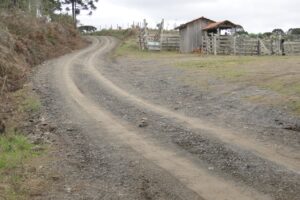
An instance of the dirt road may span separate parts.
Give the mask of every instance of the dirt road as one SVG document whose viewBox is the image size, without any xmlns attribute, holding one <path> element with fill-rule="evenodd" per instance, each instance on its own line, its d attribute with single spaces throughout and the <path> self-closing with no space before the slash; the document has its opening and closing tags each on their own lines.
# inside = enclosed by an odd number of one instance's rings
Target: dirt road
<svg viewBox="0 0 300 200">
<path fill-rule="evenodd" d="M 56 165 L 57 170 L 65 174 L 65 180 L 59 184 L 71 189 L 57 191 L 55 187 L 44 195 L 52 198 L 77 199 L 202 199 L 210 200 L 233 199 L 287 199 L 292 200 L 299 198 L 300 176 L 299 146 L 282 143 L 274 143 L 270 140 L 259 140 L 255 136 L 235 127 L 227 127 L 210 119 L 180 109 L 170 100 L 168 104 L 164 99 L 164 94 L 169 94 L 166 88 L 160 89 L 170 78 L 176 72 L 173 70 L 155 73 L 155 68 L 149 73 L 139 67 L 132 71 L 132 63 L 119 63 L 110 59 L 109 53 L 119 44 L 116 39 L 109 37 L 94 37 L 90 46 L 83 50 L 50 62 L 43 66 L 36 75 L 35 84 L 42 97 L 50 118 L 57 123 L 61 130 L 60 137 L 66 145 L 63 149 L 73 152 L 68 157 L 74 156 L 73 161 L 61 159 Z M 163 73 L 164 79 L 156 82 L 150 83 Z M 148 87 L 141 87 L 135 83 L 145 84 L 149 83 Z M 79 158 L 80 167 L 73 167 Z M 169 95 L 173 100 L 178 98 Z"/>
</svg>

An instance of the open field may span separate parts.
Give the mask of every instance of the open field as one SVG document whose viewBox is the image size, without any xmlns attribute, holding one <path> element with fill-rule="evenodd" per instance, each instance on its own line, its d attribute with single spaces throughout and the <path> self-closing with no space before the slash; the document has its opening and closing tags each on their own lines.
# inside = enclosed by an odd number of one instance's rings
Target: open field
<svg viewBox="0 0 300 200">
<path fill-rule="evenodd" d="M 220 89 L 224 90 L 224 94 L 231 91 L 233 88 L 256 87 L 263 90 L 269 91 L 272 93 L 249 94 L 245 94 L 243 99 L 247 101 L 275 106 L 287 109 L 293 114 L 300 115 L 300 56 L 284 56 L 280 57 L 276 56 L 210 56 L 195 54 L 180 54 L 176 52 L 157 52 L 139 51 L 135 38 L 130 38 L 122 43 L 116 50 L 114 55 L 139 59 L 154 59 L 163 63 L 182 69 L 185 73 L 181 78 L 185 83 L 208 90 L 216 90 Z"/>
<path fill-rule="evenodd" d="M 221 87 L 218 82 L 222 81 L 221 85 L 222 89 L 228 85 L 225 91 L 233 87 L 257 87 L 257 88 L 273 92 L 273 95 L 263 94 L 245 94 L 245 100 L 255 101 L 257 103 L 263 103 L 283 107 L 288 107 L 291 112 L 300 115 L 300 57 L 270 57 L 272 56 L 260 57 L 253 56 L 251 57 L 237 57 L 229 56 L 225 57 L 219 56 L 215 57 L 213 56 L 209 57 L 203 57 L 191 59 L 187 61 L 179 61 L 174 65 L 187 70 L 187 74 L 185 80 L 190 83 L 199 87 L 205 86 L 210 89 Z M 216 83 L 207 84 L 210 79 L 214 79 Z"/>
</svg>

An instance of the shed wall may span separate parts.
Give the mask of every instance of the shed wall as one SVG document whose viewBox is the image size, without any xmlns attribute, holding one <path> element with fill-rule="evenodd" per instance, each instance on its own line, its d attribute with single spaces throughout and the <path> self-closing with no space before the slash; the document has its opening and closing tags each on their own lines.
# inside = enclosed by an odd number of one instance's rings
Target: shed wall
<svg viewBox="0 0 300 200">
<path fill-rule="evenodd" d="M 180 52 L 185 53 L 189 53 L 194 51 L 194 50 L 202 48 L 202 29 L 206 27 L 207 26 L 209 22 L 201 20 L 199 20 L 192 23 L 188 24 L 185 28 L 180 30 L 180 39 L 181 37 L 180 44 Z"/>
</svg>

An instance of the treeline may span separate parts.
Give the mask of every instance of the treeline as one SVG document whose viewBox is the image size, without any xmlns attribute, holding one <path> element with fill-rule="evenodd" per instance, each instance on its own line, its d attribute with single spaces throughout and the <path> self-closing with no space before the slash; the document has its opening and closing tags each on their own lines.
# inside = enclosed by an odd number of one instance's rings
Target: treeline
<svg viewBox="0 0 300 200">
<path fill-rule="evenodd" d="M 63 11 L 72 13 L 72 18 L 74 23 L 76 24 L 77 20 L 77 15 L 78 15 L 83 11 L 87 11 L 90 16 L 97 7 L 96 6 L 96 2 L 98 2 L 98 0 L 1 0 L 0 3 L 0 8 L 3 10 L 13 9 L 17 9 L 30 13 L 34 16 L 38 17 L 43 16 L 48 16 L 50 17 L 54 16 Z"/>
</svg>

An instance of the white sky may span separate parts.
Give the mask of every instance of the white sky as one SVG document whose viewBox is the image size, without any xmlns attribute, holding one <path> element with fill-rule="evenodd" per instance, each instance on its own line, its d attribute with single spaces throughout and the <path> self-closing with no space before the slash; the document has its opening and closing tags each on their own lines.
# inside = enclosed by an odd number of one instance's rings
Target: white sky
<svg viewBox="0 0 300 200">
<path fill-rule="evenodd" d="M 216 21 L 228 20 L 241 25 L 249 32 L 269 32 L 276 28 L 281 28 L 286 31 L 290 28 L 300 27 L 300 0 L 100 0 L 97 4 L 98 9 L 94 12 L 92 16 L 88 16 L 84 14 L 78 17 L 81 23 L 87 25 L 92 25 L 98 28 L 108 28 L 112 26 L 115 27 L 118 25 L 126 28 L 129 24 L 142 22 L 145 17 L 149 23 L 153 28 L 163 17 L 166 21 L 166 25 L 168 29 L 172 29 L 175 24 L 178 25 L 199 17 L 204 16 Z"/>
</svg>

